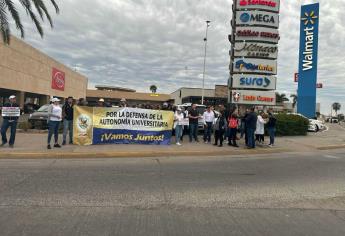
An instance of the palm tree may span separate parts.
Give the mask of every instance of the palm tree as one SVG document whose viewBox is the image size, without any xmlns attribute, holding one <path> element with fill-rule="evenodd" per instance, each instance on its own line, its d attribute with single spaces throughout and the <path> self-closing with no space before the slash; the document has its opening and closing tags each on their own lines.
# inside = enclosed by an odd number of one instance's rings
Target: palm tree
<svg viewBox="0 0 345 236">
<path fill-rule="evenodd" d="M 336 112 L 336 116 L 337 116 L 337 112 L 341 109 L 341 104 L 337 102 L 336 102 L 332 104 L 332 109 Z"/>
<path fill-rule="evenodd" d="M 293 102 L 292 100 L 292 104 L 293 108 L 295 108 L 297 103 L 298 97 L 296 94 L 292 94 L 291 93 L 290 98 L 292 98 Z"/>
<path fill-rule="evenodd" d="M 155 85 L 151 85 L 150 88 L 150 90 L 154 95 L 157 91 L 157 86 Z"/>
<path fill-rule="evenodd" d="M 3 41 L 6 45 L 10 43 L 10 38 L 11 34 L 9 21 L 8 16 L 9 15 L 12 17 L 16 25 L 16 28 L 20 31 L 22 39 L 25 36 L 23 23 L 22 25 L 19 14 L 14 4 L 13 0 L 0 0 L 0 30 L 2 35 Z M 39 18 L 43 21 L 45 16 L 49 22 L 51 27 L 53 27 L 53 23 L 49 13 L 45 4 L 43 0 L 18 0 L 21 5 L 23 6 L 26 11 L 27 15 L 31 18 L 35 25 L 41 37 L 43 37 L 44 33 Z M 50 0 L 50 1 L 54 7 L 57 14 L 59 13 L 59 8 L 55 1 L 56 0 Z M 38 11 L 39 17 L 34 13 L 34 10 Z"/>
<path fill-rule="evenodd" d="M 279 103 L 284 103 L 285 101 L 289 101 L 289 99 L 285 96 L 287 95 L 283 93 L 281 94 L 277 92 L 276 93 L 276 102 Z"/>
</svg>

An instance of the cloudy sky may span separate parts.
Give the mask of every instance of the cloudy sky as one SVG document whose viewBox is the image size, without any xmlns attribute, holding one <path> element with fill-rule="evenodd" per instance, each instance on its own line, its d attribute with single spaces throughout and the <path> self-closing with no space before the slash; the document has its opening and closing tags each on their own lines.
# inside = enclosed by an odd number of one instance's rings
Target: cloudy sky
<svg viewBox="0 0 345 236">
<path fill-rule="evenodd" d="M 31 21 L 22 13 L 26 29 L 26 36 L 25 41 L 65 64 L 74 68 L 89 78 L 90 88 L 96 84 L 102 84 L 132 88 L 138 91 L 148 92 L 149 85 L 156 84 L 160 93 L 170 93 L 181 87 L 201 87 L 202 83 L 203 59 L 204 51 L 205 20 L 212 20 L 209 31 L 206 86 L 213 89 L 215 84 L 227 84 L 229 59 L 228 53 L 230 46 L 226 36 L 231 32 L 230 25 L 232 0 L 84 0 L 57 0 L 61 11 L 59 15 L 52 14 L 54 21 L 54 29 L 45 26 L 45 39 L 40 38 L 33 27 Z M 342 111 L 345 111 L 345 68 L 344 64 L 345 40 L 345 5 L 344 0 L 320 0 L 321 7 L 320 20 L 319 63 L 319 82 L 324 83 L 324 88 L 318 90 L 318 100 L 321 104 L 322 112 L 329 114 L 331 103 L 336 101 L 342 103 L 343 107 Z M 316 2 L 309 0 L 295 1 L 281 0 L 280 29 L 281 39 L 279 43 L 278 76 L 278 90 L 288 94 L 295 93 L 297 86 L 293 81 L 293 76 L 298 67 L 299 25 L 300 4 Z"/>
</svg>

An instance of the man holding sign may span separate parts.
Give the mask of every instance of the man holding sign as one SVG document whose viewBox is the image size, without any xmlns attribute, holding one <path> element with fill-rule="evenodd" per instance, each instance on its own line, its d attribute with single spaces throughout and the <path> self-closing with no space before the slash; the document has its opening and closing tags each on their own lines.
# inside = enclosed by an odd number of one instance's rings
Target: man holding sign
<svg viewBox="0 0 345 236">
<path fill-rule="evenodd" d="M 8 128 L 11 127 L 10 132 L 11 130 L 10 135 L 9 145 L 12 149 L 14 146 L 15 138 L 16 134 L 17 122 L 19 118 L 20 114 L 20 110 L 19 106 L 16 102 L 16 96 L 13 95 L 9 97 L 9 103 L 5 103 L 5 104 L 2 109 L 3 124 L 2 125 L 1 129 L 2 143 L 0 146 L 3 147 L 8 142 L 6 133 L 7 133 Z"/>
</svg>

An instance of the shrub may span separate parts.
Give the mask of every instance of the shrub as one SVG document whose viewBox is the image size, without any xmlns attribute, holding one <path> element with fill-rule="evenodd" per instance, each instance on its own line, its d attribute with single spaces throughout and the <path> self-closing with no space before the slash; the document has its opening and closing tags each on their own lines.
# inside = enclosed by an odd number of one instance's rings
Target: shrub
<svg viewBox="0 0 345 236">
<path fill-rule="evenodd" d="M 275 116 L 277 120 L 276 127 L 276 134 L 279 136 L 294 136 L 307 135 L 309 123 L 309 120 L 299 115 L 287 114 L 282 113 Z"/>
<path fill-rule="evenodd" d="M 18 129 L 21 129 L 25 131 L 25 132 L 29 129 L 31 129 L 31 123 L 27 122 L 19 122 L 17 126 Z"/>
</svg>

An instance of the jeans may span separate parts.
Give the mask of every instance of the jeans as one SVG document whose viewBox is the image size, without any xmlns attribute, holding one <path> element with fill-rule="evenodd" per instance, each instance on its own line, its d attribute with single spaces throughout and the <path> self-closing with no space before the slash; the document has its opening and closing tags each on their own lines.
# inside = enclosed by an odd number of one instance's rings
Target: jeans
<svg viewBox="0 0 345 236">
<path fill-rule="evenodd" d="M 275 131 L 276 131 L 274 127 L 268 127 L 268 133 L 270 137 L 270 144 L 274 145 L 275 139 Z"/>
<path fill-rule="evenodd" d="M 49 129 L 48 134 L 48 145 L 49 143 L 50 145 L 51 139 L 54 133 L 54 140 L 56 145 L 58 142 L 58 133 L 59 129 L 60 121 L 49 121 L 48 124 Z"/>
<path fill-rule="evenodd" d="M 216 130 L 215 133 L 215 145 L 219 144 L 218 143 L 218 139 L 220 141 L 220 145 L 224 144 L 223 143 L 224 138 L 224 134 L 225 130 Z"/>
<path fill-rule="evenodd" d="M 68 120 L 64 119 L 63 124 L 64 124 L 63 131 L 63 142 L 66 142 L 67 134 L 68 131 L 69 133 L 69 140 L 71 144 L 73 141 L 73 120 Z"/>
<path fill-rule="evenodd" d="M 205 143 L 206 141 L 211 142 L 211 138 L 212 128 L 213 123 L 211 122 L 206 122 L 206 124 L 204 130 L 204 139 Z"/>
<path fill-rule="evenodd" d="M 190 135 L 189 133 L 190 138 L 190 142 L 192 142 L 194 136 L 195 141 L 198 141 L 197 132 L 198 134 L 198 123 L 190 123 L 189 127 L 190 131 Z"/>
<path fill-rule="evenodd" d="M 7 143 L 7 136 L 6 134 L 9 127 L 11 127 L 10 132 L 10 136 L 9 145 L 14 145 L 16 133 L 17 123 L 17 121 L 14 121 L 10 122 L 9 120 L 5 119 L 4 118 L 3 123 L 1 129 L 2 143 L 5 144 Z"/>
<path fill-rule="evenodd" d="M 181 125 L 176 125 L 175 129 L 175 133 L 176 143 L 179 143 L 181 139 L 183 132 L 183 126 Z"/>
<path fill-rule="evenodd" d="M 228 137 L 228 144 L 231 145 L 237 145 L 236 141 L 237 137 L 237 128 L 230 128 L 230 133 Z"/>
<path fill-rule="evenodd" d="M 248 142 L 247 146 L 251 148 L 255 148 L 255 129 L 251 128 L 247 128 L 247 136 Z"/>
</svg>

